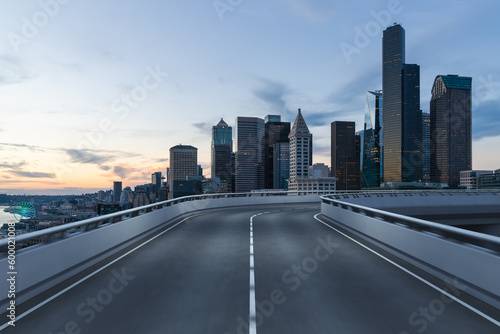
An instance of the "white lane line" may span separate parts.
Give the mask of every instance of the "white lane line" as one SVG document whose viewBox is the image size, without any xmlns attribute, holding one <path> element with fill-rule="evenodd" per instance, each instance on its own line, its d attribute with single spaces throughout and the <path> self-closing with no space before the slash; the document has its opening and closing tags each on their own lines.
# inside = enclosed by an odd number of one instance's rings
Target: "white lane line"
<svg viewBox="0 0 500 334">
<path fill-rule="evenodd" d="M 253 218 L 258 216 L 261 214 L 256 214 L 250 218 L 250 255 L 249 272 L 250 276 L 249 297 L 249 334 L 256 334 L 256 308 L 255 285 L 254 259 L 253 231 Z"/>
<path fill-rule="evenodd" d="M 93 276 L 117 262 L 148 243 L 182 223 L 187 220 L 202 215 L 200 214 L 191 216 L 184 219 L 160 233 L 131 250 L 105 265 L 88 275 L 52 296 L 40 303 L 21 314 L 16 317 L 16 322 L 53 300 L 85 281 Z M 8 322 L 0 327 L 0 331 L 10 326 Z"/>
<path fill-rule="evenodd" d="M 376 255 L 398 268 L 420 281 L 450 298 L 470 310 L 499 327 L 500 327 L 500 322 L 480 311 L 472 306 L 461 300 L 444 290 L 440 288 L 428 281 L 409 270 L 405 268 L 370 248 L 349 236 L 316 217 L 322 213 L 319 213 L 313 216 L 316 220 L 359 245 Z"/>
</svg>

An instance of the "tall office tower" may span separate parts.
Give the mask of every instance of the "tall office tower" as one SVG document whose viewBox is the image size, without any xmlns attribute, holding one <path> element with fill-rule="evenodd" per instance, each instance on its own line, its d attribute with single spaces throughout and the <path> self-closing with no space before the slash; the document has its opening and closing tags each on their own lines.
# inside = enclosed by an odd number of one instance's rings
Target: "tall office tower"
<svg viewBox="0 0 500 334">
<path fill-rule="evenodd" d="M 281 115 L 267 115 L 265 118 L 265 135 L 264 139 L 265 161 L 265 189 L 273 189 L 274 185 L 274 169 L 273 165 L 274 161 L 274 144 L 279 143 L 285 143 L 289 142 L 288 136 L 290 132 L 290 122 L 281 122 Z"/>
<path fill-rule="evenodd" d="M 301 113 L 301 109 L 298 109 L 298 114 L 293 125 L 288 137 L 289 137 L 290 153 L 290 183 L 291 183 L 300 178 L 308 178 L 309 168 L 312 164 L 312 134 L 309 130 L 305 121 Z"/>
<path fill-rule="evenodd" d="M 430 182 L 430 113 L 426 112 L 422 112 L 422 182 L 426 182 L 426 183 Z"/>
<path fill-rule="evenodd" d="M 383 173 L 385 182 L 410 182 L 419 181 L 422 177 L 422 137 L 420 101 L 420 90 L 419 65 L 405 64 L 405 30 L 397 23 L 383 31 L 383 69 L 382 73 L 383 79 L 382 85 L 383 91 L 383 125 L 384 133 L 383 156 Z"/>
<path fill-rule="evenodd" d="M 355 122 L 337 121 L 331 123 L 331 156 L 332 176 L 337 178 L 336 190 L 360 190 L 360 138 L 355 132 Z"/>
<path fill-rule="evenodd" d="M 113 201 L 115 202 L 119 202 L 120 200 L 122 189 L 122 182 L 120 181 L 114 181 L 113 184 Z"/>
<path fill-rule="evenodd" d="M 288 142 L 279 142 L 274 144 L 273 149 L 273 189 L 279 189 L 288 190 L 288 180 L 290 177 L 290 146 Z"/>
<path fill-rule="evenodd" d="M 232 192 L 232 160 L 231 162 L 232 154 L 230 145 L 221 144 L 217 144 L 212 147 L 212 162 L 213 166 L 212 173 L 212 178 L 220 178 L 222 185 L 226 185 L 223 187 L 223 192 Z"/>
<path fill-rule="evenodd" d="M 471 115 L 472 111 L 471 96 L 472 77 L 461 77 L 457 75 L 440 75 L 436 77 L 433 87 L 430 108 L 431 158 L 431 182 L 442 183 L 446 183 L 451 187 L 457 187 L 460 183 L 460 171 L 472 170 L 472 146 Z"/>
<path fill-rule="evenodd" d="M 155 195 L 155 198 L 159 198 L 159 192 L 161 187 L 162 179 L 162 173 L 160 172 L 153 172 L 151 176 L 152 189 Z"/>
<path fill-rule="evenodd" d="M 231 189 L 230 191 L 234 193 L 236 188 L 236 154 L 237 153 L 233 152 L 231 154 Z"/>
<path fill-rule="evenodd" d="M 170 155 L 170 159 L 169 176 L 170 198 L 174 198 L 175 194 L 175 190 L 173 186 L 174 181 L 182 181 L 186 180 L 187 176 L 198 176 L 197 153 L 198 149 L 192 146 L 188 145 L 178 145 L 173 147 L 169 149 Z"/>
<path fill-rule="evenodd" d="M 264 137 L 265 133 L 264 124 L 264 120 L 256 117 L 236 117 L 236 149 L 235 174 L 236 192 L 247 192 L 264 188 Z"/>
<path fill-rule="evenodd" d="M 382 141 L 383 137 L 382 126 L 382 95 L 381 91 L 377 91 L 373 92 L 369 91 L 366 94 L 364 125 L 362 140 L 361 171 L 361 183 L 363 188 L 374 188 L 379 187 L 383 179 L 382 156 Z"/>
<path fill-rule="evenodd" d="M 233 186 L 231 164 L 231 156 L 233 144 L 232 135 L 232 129 L 221 117 L 221 121 L 217 125 L 212 127 L 211 162 L 211 172 L 212 178 L 218 177 L 224 185 L 226 183 L 225 192 L 232 192 Z"/>
</svg>

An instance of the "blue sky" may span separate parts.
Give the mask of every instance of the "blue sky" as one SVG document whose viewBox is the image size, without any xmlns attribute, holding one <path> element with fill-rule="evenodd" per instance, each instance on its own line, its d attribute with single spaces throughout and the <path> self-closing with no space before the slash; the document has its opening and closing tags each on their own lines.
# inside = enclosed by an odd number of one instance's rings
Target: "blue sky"
<svg viewBox="0 0 500 334">
<path fill-rule="evenodd" d="M 499 44 L 495 35 L 500 29 L 497 16 L 500 6 L 498 0 L 460 1 L 392 1 L 254 0 L 131 1 L 59 0 L 23 1 L 3 0 L 0 15 L 0 193 L 78 193 L 110 188 L 113 180 L 121 180 L 128 186 L 150 182 L 151 172 L 166 171 L 169 147 L 182 143 L 198 147 L 200 164 L 209 172 L 210 160 L 210 129 L 223 117 L 232 127 L 236 116 L 262 116 L 281 113 L 283 120 L 293 122 L 298 108 L 302 109 L 304 117 L 314 135 L 314 162 L 330 163 L 330 122 L 337 120 L 356 120 L 358 130 L 362 128 L 365 90 L 381 89 L 381 32 L 395 21 L 406 29 L 406 62 L 421 65 L 421 108 L 428 111 L 431 87 L 438 74 L 456 74 L 473 77 L 473 169 L 500 169 L 500 87 Z"/>
</svg>

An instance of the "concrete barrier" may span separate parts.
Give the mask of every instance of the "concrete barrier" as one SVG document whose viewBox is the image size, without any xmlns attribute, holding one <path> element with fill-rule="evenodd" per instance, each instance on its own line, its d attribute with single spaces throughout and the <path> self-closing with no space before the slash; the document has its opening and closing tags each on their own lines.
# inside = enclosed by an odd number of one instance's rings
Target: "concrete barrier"
<svg viewBox="0 0 500 334">
<path fill-rule="evenodd" d="M 84 232 L 79 232 L 49 243 L 44 243 L 17 251 L 16 258 L 16 306 L 72 276 L 86 269 L 143 238 L 150 235 L 187 214 L 225 208 L 244 206 L 292 204 L 305 203 L 320 203 L 320 195 L 307 195 L 305 196 L 261 196 L 226 198 L 213 198 L 181 202 L 112 224 L 104 225 L 99 228 Z M 0 307 L 5 310 L 8 304 L 7 294 L 9 287 L 7 280 L 3 279 L 0 283 L 1 298 Z M 5 257 L 0 260 L 0 268 L 4 268 L 4 274 L 8 269 L 8 259 Z"/>
<path fill-rule="evenodd" d="M 405 222 L 401 219 L 401 224 L 382 220 L 376 217 L 371 217 L 365 212 L 361 213 L 344 206 L 336 206 L 324 201 L 321 208 L 323 216 L 347 230 L 416 266 L 442 279 L 456 278 L 468 287 L 463 290 L 468 293 L 495 307 L 500 309 L 500 253 L 431 233 L 416 229 L 412 229 L 404 226 Z M 355 203 L 364 206 L 367 202 L 363 199 Z M 497 237 L 487 236 L 490 240 Z M 459 229 L 455 227 L 446 227 L 450 229 Z M 349 200 L 350 204 L 357 201 Z"/>
</svg>

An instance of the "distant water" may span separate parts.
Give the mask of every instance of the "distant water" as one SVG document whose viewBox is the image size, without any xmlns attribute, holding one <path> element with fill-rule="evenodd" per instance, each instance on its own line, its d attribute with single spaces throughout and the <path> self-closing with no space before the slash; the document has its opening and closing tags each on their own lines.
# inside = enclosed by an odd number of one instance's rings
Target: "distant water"
<svg viewBox="0 0 500 334">
<path fill-rule="evenodd" d="M 11 222 L 16 222 L 16 220 L 14 217 L 14 215 L 8 212 L 4 212 L 4 209 L 9 207 L 4 206 L 0 206 L 0 227 L 4 224 Z"/>
</svg>

